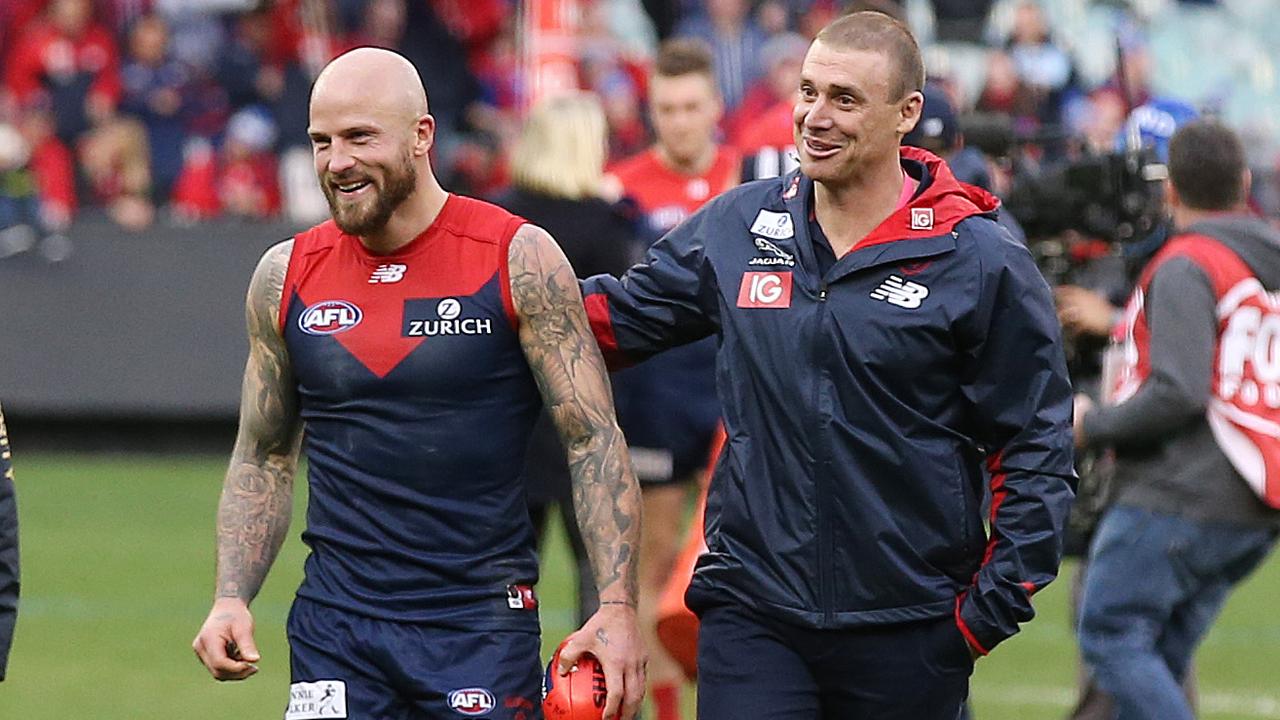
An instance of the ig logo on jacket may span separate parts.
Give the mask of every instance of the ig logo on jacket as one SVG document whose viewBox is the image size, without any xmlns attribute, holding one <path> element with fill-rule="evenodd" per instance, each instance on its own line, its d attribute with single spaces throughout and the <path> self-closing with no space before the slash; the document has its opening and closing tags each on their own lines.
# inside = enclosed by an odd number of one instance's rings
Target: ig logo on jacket
<svg viewBox="0 0 1280 720">
<path fill-rule="evenodd" d="M 778 309 L 790 307 L 792 284 L 792 274 L 788 272 L 746 272 L 743 276 L 737 303 L 739 308 L 771 308 Z"/>
</svg>

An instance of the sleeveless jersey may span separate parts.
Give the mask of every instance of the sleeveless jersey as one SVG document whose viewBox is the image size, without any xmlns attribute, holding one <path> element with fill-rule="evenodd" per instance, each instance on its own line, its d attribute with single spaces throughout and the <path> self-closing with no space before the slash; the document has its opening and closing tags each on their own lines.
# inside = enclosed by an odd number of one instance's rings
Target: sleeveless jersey
<svg viewBox="0 0 1280 720">
<path fill-rule="evenodd" d="M 310 496 L 303 540 L 311 548 L 298 596 L 379 619 L 447 624 L 474 630 L 537 629 L 531 586 L 538 578 L 533 538 L 520 471 L 528 437 L 542 402 L 518 339 L 508 275 L 508 244 L 523 220 L 487 203 L 450 194 L 435 222 L 421 235 L 392 255 L 372 255 L 356 237 L 341 233 L 331 221 L 296 236 L 282 294 L 281 323 L 297 385 L 304 430 Z"/>
<path fill-rule="evenodd" d="M 653 230 L 664 233 L 674 227 L 715 196 L 737 184 L 740 173 L 741 160 L 736 151 L 726 147 L 719 147 L 710 169 L 698 176 L 680 174 L 663 164 L 656 150 L 651 149 L 620 162 L 609 172 L 621 182 L 626 194 L 637 203 Z"/>
<path fill-rule="evenodd" d="M 1122 402 L 1134 394 L 1150 374 L 1150 332 L 1144 298 L 1157 269 L 1170 258 L 1185 257 L 1199 266 L 1210 280 L 1217 301 L 1216 314 L 1218 321 L 1212 388 L 1206 417 L 1218 446 L 1255 493 L 1271 507 L 1280 508 L 1280 296 L 1266 291 L 1249 267 L 1234 251 L 1215 239 L 1202 235 L 1181 235 L 1171 240 L 1146 267 L 1113 335 L 1121 350 L 1120 369 L 1111 388 L 1114 402 Z"/>
</svg>

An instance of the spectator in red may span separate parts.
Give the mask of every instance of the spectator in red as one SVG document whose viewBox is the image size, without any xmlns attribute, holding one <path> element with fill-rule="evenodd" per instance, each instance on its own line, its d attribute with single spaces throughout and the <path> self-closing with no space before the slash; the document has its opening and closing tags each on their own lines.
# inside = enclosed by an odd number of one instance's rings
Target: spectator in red
<svg viewBox="0 0 1280 720">
<path fill-rule="evenodd" d="M 228 125 L 222 152 L 221 166 L 218 179 L 218 192 L 224 214 L 249 219 L 264 219 L 279 214 L 281 201 L 276 160 L 272 151 L 277 130 L 268 113 L 261 108 L 245 108 L 233 115 Z"/>
<path fill-rule="evenodd" d="M 20 102 L 27 102 L 42 94 L 49 98 L 57 121 L 56 134 L 66 142 L 74 142 L 82 133 L 113 116 L 121 95 L 118 49 L 110 32 L 93 20 L 93 9 L 90 0 L 50 0 L 42 20 L 35 23 L 19 40 L 9 57 L 4 83 Z"/>
<path fill-rule="evenodd" d="M 171 203 L 176 218 L 183 222 L 196 222 L 224 215 L 261 220 L 277 215 L 281 208 L 281 194 L 278 177 L 278 164 L 272 151 L 278 129 L 262 107 L 249 107 L 235 113 L 228 124 L 221 151 L 216 152 L 208 142 L 193 142 L 188 148 L 186 164 L 174 188 Z"/>
<path fill-rule="evenodd" d="M 68 227 L 75 214 L 77 203 L 74 156 L 65 144 L 55 136 L 55 119 L 48 105 L 37 102 L 19 110 L 17 126 L 31 149 L 29 166 L 34 176 L 39 197 L 41 225 L 50 232 L 62 232 Z"/>
<path fill-rule="evenodd" d="M 166 198 L 182 167 L 184 145 L 188 131 L 185 120 L 187 100 L 190 92 L 190 75 L 186 67 L 173 59 L 169 51 L 169 30 L 164 19 L 154 14 L 143 17 L 134 24 L 129 36 L 129 58 L 122 71 L 124 91 L 120 109 L 140 120 L 146 128 L 149 146 L 153 189 L 156 199 Z"/>
</svg>

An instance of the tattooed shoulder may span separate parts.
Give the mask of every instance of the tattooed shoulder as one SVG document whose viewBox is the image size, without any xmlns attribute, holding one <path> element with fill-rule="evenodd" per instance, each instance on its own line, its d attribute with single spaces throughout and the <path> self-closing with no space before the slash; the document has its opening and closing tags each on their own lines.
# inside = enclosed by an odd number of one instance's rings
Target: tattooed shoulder
<svg viewBox="0 0 1280 720">
<path fill-rule="evenodd" d="M 543 311 L 549 309 L 543 304 L 549 299 L 557 299 L 566 294 L 580 301 L 580 293 L 575 275 L 565 254 L 551 235 L 537 226 L 526 224 L 518 229 L 511 241 L 508 257 L 511 289 L 518 313 Z"/>
<path fill-rule="evenodd" d="M 279 315 L 284 283 L 292 252 L 294 241 L 290 239 L 272 246 L 264 253 L 255 270 L 249 287 L 246 305 L 247 317 L 251 333 L 258 333 L 267 328 L 279 328 Z"/>
</svg>

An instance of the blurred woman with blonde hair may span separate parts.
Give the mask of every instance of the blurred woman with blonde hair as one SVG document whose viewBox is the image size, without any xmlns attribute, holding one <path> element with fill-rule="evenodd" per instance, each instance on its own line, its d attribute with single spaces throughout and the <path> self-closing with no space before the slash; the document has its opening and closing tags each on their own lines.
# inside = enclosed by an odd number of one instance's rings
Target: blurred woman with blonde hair
<svg viewBox="0 0 1280 720">
<path fill-rule="evenodd" d="M 513 189 L 494 199 L 497 204 L 541 227 L 557 239 L 580 279 L 600 273 L 622 274 L 640 253 L 637 241 L 638 216 L 616 201 L 616 193 L 605 187 L 604 172 L 607 150 L 607 126 L 600 100 L 593 94 L 576 91 L 547 97 L 531 109 L 511 154 Z M 551 506 L 557 504 L 577 563 L 579 620 L 584 621 L 593 614 L 598 604 L 590 565 L 574 515 L 569 472 L 560 440 L 544 411 L 535 428 L 526 460 L 525 473 L 530 509 L 538 538 L 542 539 Z"/>
</svg>

